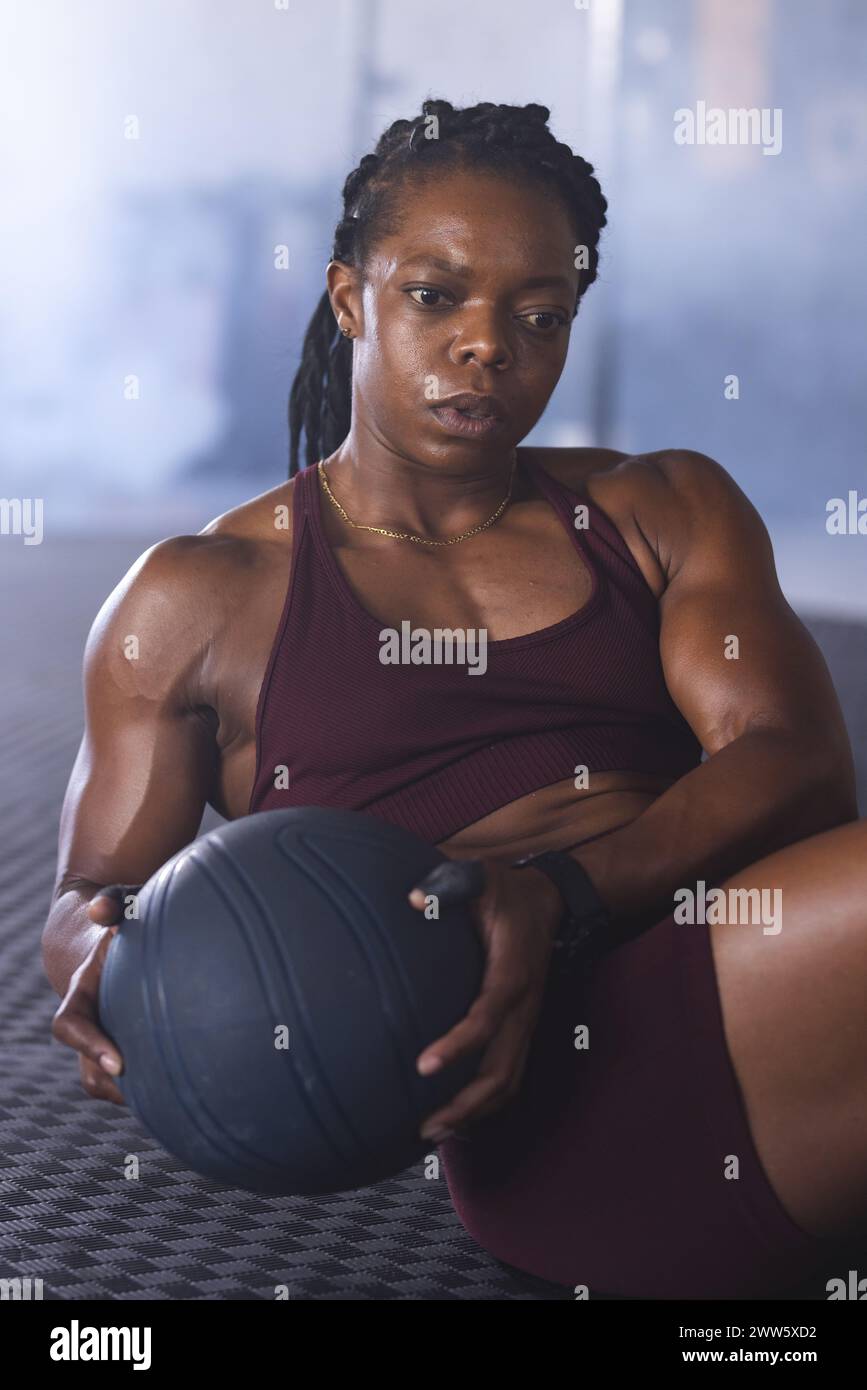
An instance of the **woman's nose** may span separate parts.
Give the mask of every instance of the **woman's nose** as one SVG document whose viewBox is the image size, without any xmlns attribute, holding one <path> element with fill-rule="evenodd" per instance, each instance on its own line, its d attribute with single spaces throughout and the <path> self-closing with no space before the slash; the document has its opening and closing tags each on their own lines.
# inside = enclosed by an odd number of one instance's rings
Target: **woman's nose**
<svg viewBox="0 0 867 1390">
<path fill-rule="evenodd" d="M 469 360 L 476 360 L 480 365 L 488 367 L 502 367 L 511 364 L 511 352 L 508 344 L 505 327 L 499 317 L 492 312 L 479 312 L 468 316 L 452 345 L 452 356 L 457 363 L 463 363 Z"/>
</svg>

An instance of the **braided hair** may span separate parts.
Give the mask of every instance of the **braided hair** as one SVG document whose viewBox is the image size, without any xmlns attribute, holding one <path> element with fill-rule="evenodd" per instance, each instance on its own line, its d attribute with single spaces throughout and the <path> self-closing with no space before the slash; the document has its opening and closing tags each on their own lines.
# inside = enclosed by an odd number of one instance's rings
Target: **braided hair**
<svg viewBox="0 0 867 1390">
<path fill-rule="evenodd" d="M 485 102 L 457 110 L 447 100 L 427 99 L 417 117 L 395 121 L 348 176 L 343 187 L 343 213 L 334 233 L 331 258 L 362 269 L 377 239 L 396 230 L 399 192 L 405 177 L 424 178 L 428 170 L 468 168 L 537 179 L 557 191 L 572 212 L 581 242 L 587 249 L 587 266 L 581 269 L 574 313 L 584 292 L 597 276 L 599 234 L 606 223 L 607 202 L 590 164 L 557 139 L 548 127 L 549 109 L 537 103 L 518 106 Z M 290 477 L 298 472 L 302 430 L 305 438 L 305 462 L 307 466 L 332 453 L 350 432 L 352 347 L 338 329 L 327 291 L 322 293 L 304 337 L 300 364 L 292 385 L 289 402 Z"/>
</svg>

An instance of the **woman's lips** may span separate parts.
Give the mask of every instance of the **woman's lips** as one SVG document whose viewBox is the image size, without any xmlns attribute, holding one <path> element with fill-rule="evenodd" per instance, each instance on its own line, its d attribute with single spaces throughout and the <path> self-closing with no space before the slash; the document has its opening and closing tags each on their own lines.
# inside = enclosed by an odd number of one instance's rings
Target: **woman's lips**
<svg viewBox="0 0 867 1390">
<path fill-rule="evenodd" d="M 431 413 L 449 433 L 472 437 L 487 435 L 502 427 L 504 421 L 498 416 L 491 415 L 483 416 L 475 416 L 449 406 L 437 406 L 431 408 Z"/>
</svg>

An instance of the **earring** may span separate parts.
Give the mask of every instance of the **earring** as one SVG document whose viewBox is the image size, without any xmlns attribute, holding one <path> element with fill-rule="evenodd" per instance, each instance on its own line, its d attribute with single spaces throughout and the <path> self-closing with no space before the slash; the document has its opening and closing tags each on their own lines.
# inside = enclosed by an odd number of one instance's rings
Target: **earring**
<svg viewBox="0 0 867 1390">
<path fill-rule="evenodd" d="M 347 327 L 341 328 L 341 332 L 345 337 L 349 338 L 353 337 L 351 329 Z"/>
</svg>

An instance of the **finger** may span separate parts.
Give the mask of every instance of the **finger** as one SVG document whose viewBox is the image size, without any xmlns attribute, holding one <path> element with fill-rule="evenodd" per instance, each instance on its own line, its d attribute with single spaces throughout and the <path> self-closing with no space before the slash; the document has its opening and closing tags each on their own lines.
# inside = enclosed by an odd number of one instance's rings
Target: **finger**
<svg viewBox="0 0 867 1390">
<path fill-rule="evenodd" d="M 446 1034 L 427 1046 L 417 1059 L 417 1071 L 423 1075 L 428 1075 L 454 1063 L 457 1059 L 490 1043 L 502 1027 L 508 1012 L 512 992 L 485 986 L 465 1017 Z"/>
<path fill-rule="evenodd" d="M 104 894 L 100 893 L 92 899 L 88 905 L 88 915 L 97 925 L 108 926 L 118 923 L 122 915 L 122 909 L 116 901 Z"/>
<path fill-rule="evenodd" d="M 444 1130 L 451 1131 L 470 1122 L 474 1123 L 501 1108 L 517 1091 L 525 1070 L 528 1048 L 520 1020 L 516 1017 L 514 1026 L 499 1034 L 486 1053 L 477 1076 L 446 1105 L 426 1119 L 421 1132 L 426 1137 L 435 1137 Z"/>
<path fill-rule="evenodd" d="M 427 1117 L 421 1129 L 422 1138 L 437 1139 L 474 1119 L 481 1118 L 479 1111 L 481 1106 L 495 1108 L 494 1102 L 502 1099 L 509 1080 L 503 1073 L 481 1075 L 460 1092 L 447 1106 Z"/>
<path fill-rule="evenodd" d="M 112 925 L 123 920 L 129 897 L 137 895 L 143 885 L 132 885 L 115 884 L 104 886 L 88 903 L 88 912 L 92 920 L 101 925 Z"/>
<path fill-rule="evenodd" d="M 494 932 L 488 942 L 486 962 L 479 994 L 466 1016 L 450 1032 L 428 1045 L 417 1058 L 417 1070 L 423 1075 L 429 1075 L 452 1062 L 478 1045 L 487 1041 L 500 1029 L 505 1019 L 522 994 L 526 981 L 515 974 L 509 943 Z"/>
<path fill-rule="evenodd" d="M 117 1104 L 125 1105 L 125 1099 L 117 1086 L 100 1068 L 82 1057 L 81 1062 L 81 1076 L 83 1088 L 91 1098 L 107 1100 Z"/>
<path fill-rule="evenodd" d="M 52 1034 L 58 1042 L 70 1047 L 102 1070 L 103 1074 L 117 1075 L 123 1072 L 123 1062 L 120 1052 L 112 1042 L 96 1025 L 88 1014 L 74 1007 L 61 1006 L 52 1023 Z"/>
<path fill-rule="evenodd" d="M 448 906 L 481 896 L 486 886 L 485 866 L 481 860 L 447 860 L 430 871 L 411 891 L 408 898 L 414 907 L 425 907 L 427 897 L 435 896 L 441 905 Z"/>
</svg>

